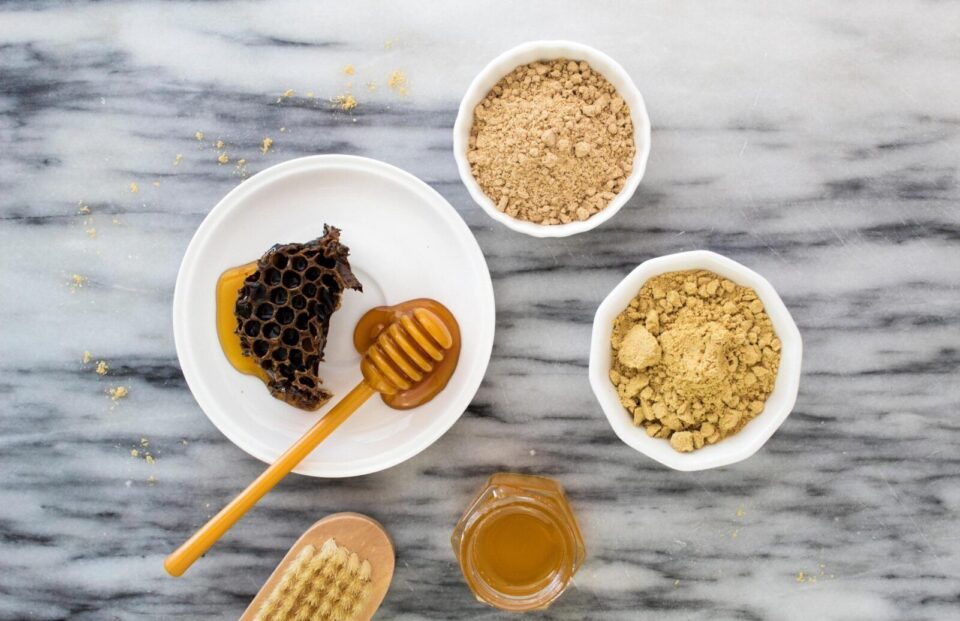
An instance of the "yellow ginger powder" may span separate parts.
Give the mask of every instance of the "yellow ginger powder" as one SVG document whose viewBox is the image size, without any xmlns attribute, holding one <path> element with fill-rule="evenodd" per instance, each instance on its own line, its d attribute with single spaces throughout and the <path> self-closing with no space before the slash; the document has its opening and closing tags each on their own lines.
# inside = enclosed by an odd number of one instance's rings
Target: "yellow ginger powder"
<svg viewBox="0 0 960 621">
<path fill-rule="evenodd" d="M 643 427 L 650 436 L 669 440 L 675 450 L 686 452 L 701 448 L 736 433 L 763 411 L 765 402 L 773 388 L 779 366 L 781 344 L 756 292 L 706 270 L 666 273 L 648 280 L 630 304 L 615 320 L 611 343 L 614 355 L 610 376 L 622 404 L 631 413 L 635 425 Z"/>
</svg>

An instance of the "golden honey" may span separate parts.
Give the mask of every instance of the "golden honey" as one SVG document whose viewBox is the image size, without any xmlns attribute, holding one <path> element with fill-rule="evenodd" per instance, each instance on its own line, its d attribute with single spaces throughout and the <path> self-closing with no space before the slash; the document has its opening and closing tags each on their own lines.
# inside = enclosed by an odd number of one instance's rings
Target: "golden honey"
<svg viewBox="0 0 960 621">
<path fill-rule="evenodd" d="M 233 367 L 242 373 L 256 376 L 267 383 L 269 378 L 253 357 L 243 355 L 239 336 L 236 334 L 237 320 L 235 309 L 238 293 L 241 288 L 246 277 L 256 271 L 258 263 L 253 262 L 226 270 L 218 279 L 216 291 L 216 317 L 218 338 L 225 355 Z"/>
<path fill-rule="evenodd" d="M 544 609 L 564 591 L 586 555 L 581 534 L 562 488 L 556 481 L 545 477 L 499 472 L 490 478 L 463 515 L 450 540 L 468 585 L 480 601 L 500 609 L 518 611 Z"/>
</svg>

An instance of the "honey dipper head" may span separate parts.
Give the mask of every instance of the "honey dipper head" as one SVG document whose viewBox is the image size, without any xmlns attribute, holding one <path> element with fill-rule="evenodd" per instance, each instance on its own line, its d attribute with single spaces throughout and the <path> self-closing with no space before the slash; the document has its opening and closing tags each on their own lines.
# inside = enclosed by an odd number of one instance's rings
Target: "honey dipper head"
<svg viewBox="0 0 960 621">
<path fill-rule="evenodd" d="M 380 333 L 366 351 L 361 362 L 361 368 L 365 381 L 373 388 L 385 395 L 392 395 L 412 388 L 425 381 L 443 360 L 455 343 L 454 336 L 443 320 L 435 313 L 423 307 L 415 307 L 397 315 L 394 321 Z"/>
</svg>

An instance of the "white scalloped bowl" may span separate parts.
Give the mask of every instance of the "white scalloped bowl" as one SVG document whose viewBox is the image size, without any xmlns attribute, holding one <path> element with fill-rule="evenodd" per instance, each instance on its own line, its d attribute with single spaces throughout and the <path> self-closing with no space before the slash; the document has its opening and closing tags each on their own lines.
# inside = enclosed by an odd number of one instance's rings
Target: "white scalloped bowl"
<svg viewBox="0 0 960 621">
<path fill-rule="evenodd" d="M 643 262 L 617 285 L 599 306 L 594 319 L 589 362 L 589 378 L 591 386 L 609 422 L 621 440 L 636 450 L 673 469 L 683 471 L 696 471 L 729 465 L 748 458 L 758 451 L 781 425 L 793 409 L 797 396 L 801 372 L 802 340 L 794 320 L 772 285 L 756 272 L 726 257 L 709 251 L 700 250 L 662 256 Z M 614 320 L 627 306 L 647 280 L 663 273 L 694 269 L 710 270 L 741 285 L 753 288 L 763 303 L 782 345 L 780 366 L 774 388 L 762 413 L 748 423 L 740 432 L 717 443 L 689 453 L 676 452 L 666 440 L 649 437 L 643 428 L 634 426 L 631 416 L 619 402 L 617 392 L 609 379 L 612 357 L 610 342 Z"/>
<path fill-rule="evenodd" d="M 494 59 L 475 77 L 461 101 L 453 132 L 453 149 L 460 177 L 473 199 L 490 217 L 511 229 L 535 237 L 564 237 L 590 230 L 612 218 L 633 195 L 644 174 L 650 150 L 650 122 L 642 96 L 627 72 L 613 59 L 596 49 L 579 43 L 567 41 L 533 41 L 514 47 Z M 497 210 L 493 202 L 483 191 L 472 174 L 467 155 L 474 110 L 498 81 L 518 66 L 541 60 L 548 60 L 562 57 L 574 60 L 584 60 L 603 75 L 616 89 L 630 109 L 634 128 L 635 152 L 632 171 L 621 190 L 605 208 L 586 220 L 557 225 L 544 225 L 517 219 Z"/>
</svg>

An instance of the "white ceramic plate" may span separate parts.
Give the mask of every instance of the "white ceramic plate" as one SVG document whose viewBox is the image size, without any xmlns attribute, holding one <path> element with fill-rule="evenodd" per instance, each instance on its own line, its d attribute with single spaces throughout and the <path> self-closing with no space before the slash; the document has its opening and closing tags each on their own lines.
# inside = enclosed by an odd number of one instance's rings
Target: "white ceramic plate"
<svg viewBox="0 0 960 621">
<path fill-rule="evenodd" d="M 642 96 L 630 76 L 620 64 L 595 48 L 571 41 L 531 41 L 512 48 L 494 59 L 475 77 L 461 101 L 453 132 L 453 150 L 461 179 L 474 200 L 489 216 L 511 229 L 535 237 L 563 237 L 591 230 L 613 217 L 633 195 L 644 175 L 651 144 L 651 124 Z M 542 225 L 514 218 L 497 210 L 493 202 L 483 191 L 474 177 L 467 159 L 468 144 L 475 108 L 498 82 L 517 67 L 536 61 L 553 59 L 561 57 L 587 62 L 613 85 L 629 107 L 634 127 L 635 153 L 632 171 L 622 189 L 606 208 L 586 220 L 556 225 Z"/>
<path fill-rule="evenodd" d="M 446 389 L 429 403 L 408 411 L 393 410 L 375 395 L 298 466 L 296 472 L 310 476 L 345 477 L 377 472 L 406 460 L 432 444 L 462 415 L 479 387 L 491 355 L 495 322 L 494 292 L 486 262 L 470 230 L 448 202 L 421 180 L 395 167 L 373 160 L 352 156 L 326 155 L 295 159 L 267 169 L 242 183 L 221 200 L 203 221 L 187 249 L 177 279 L 173 305 L 174 335 L 180 364 L 189 387 L 206 415 L 233 443 L 261 461 L 272 462 L 360 380 L 359 357 L 351 343 L 356 321 L 371 307 L 422 297 L 434 298 L 447 306 L 460 321 L 462 349 L 458 366 Z M 363 285 L 363 293 L 344 291 L 342 306 L 331 321 L 330 333 L 320 373 L 335 398 L 317 412 L 304 412 L 273 398 L 259 379 L 238 373 L 224 357 L 218 341 L 215 322 L 215 285 L 222 271 L 256 259 L 275 243 L 304 242 L 322 235 L 324 222 L 342 229 L 341 241 L 350 248 L 350 264 Z"/>
<path fill-rule="evenodd" d="M 621 281 L 601 303 L 594 318 L 589 365 L 589 378 L 591 386 L 604 412 L 617 435 L 632 448 L 676 470 L 687 471 L 703 470 L 732 464 L 752 456 L 771 437 L 792 411 L 798 394 L 802 357 L 802 339 L 793 318 L 772 285 L 756 272 L 733 260 L 713 252 L 700 250 L 662 256 L 642 263 Z M 666 440 L 649 437 L 644 429 L 633 425 L 632 417 L 619 402 L 617 391 L 608 378 L 612 357 L 610 343 L 614 319 L 631 301 L 646 281 L 655 276 L 668 272 L 695 269 L 710 270 L 741 285 L 753 288 L 762 302 L 781 343 L 781 360 L 774 388 L 766 402 L 764 411 L 751 421 L 738 433 L 719 442 L 688 453 L 676 452 Z"/>
</svg>

